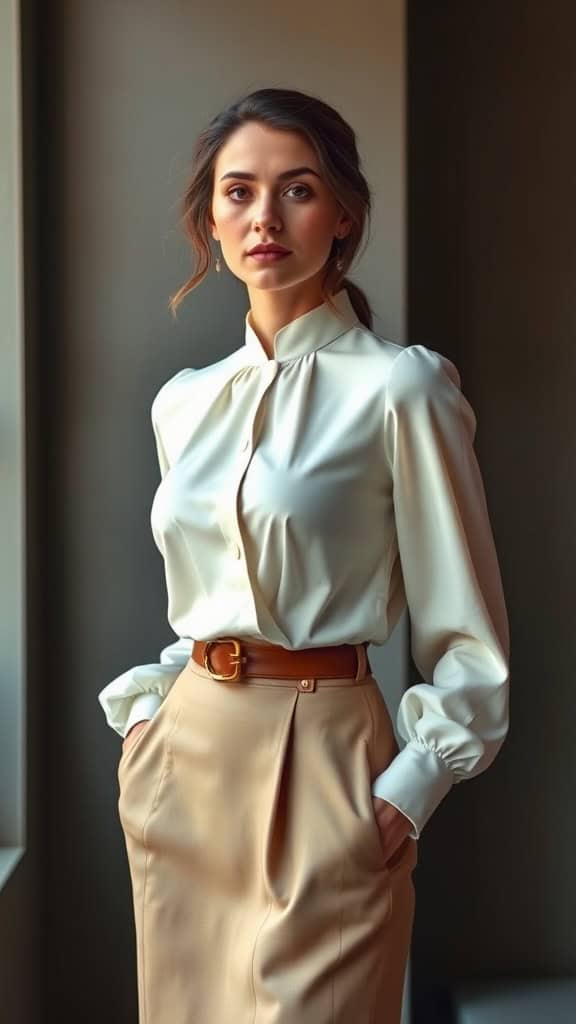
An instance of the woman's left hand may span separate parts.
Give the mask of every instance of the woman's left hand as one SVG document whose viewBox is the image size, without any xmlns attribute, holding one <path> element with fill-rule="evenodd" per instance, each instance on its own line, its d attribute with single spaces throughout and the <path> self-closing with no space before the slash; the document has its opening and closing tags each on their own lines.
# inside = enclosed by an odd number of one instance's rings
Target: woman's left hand
<svg viewBox="0 0 576 1024">
<path fill-rule="evenodd" d="M 386 864 L 412 829 L 412 822 L 400 811 L 393 805 L 381 798 L 372 796 L 375 815 L 379 827 Z"/>
</svg>

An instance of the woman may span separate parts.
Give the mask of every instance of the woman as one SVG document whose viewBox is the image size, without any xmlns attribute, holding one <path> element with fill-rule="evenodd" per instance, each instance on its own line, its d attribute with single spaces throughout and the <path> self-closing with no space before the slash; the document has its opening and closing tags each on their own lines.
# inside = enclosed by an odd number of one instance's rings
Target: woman
<svg viewBox="0 0 576 1024">
<path fill-rule="evenodd" d="M 246 285 L 249 301 L 243 346 L 209 366 L 181 370 L 161 387 L 153 402 L 152 417 L 162 478 L 152 505 L 152 530 L 165 564 L 171 626 L 179 637 L 154 664 L 129 669 L 98 695 L 109 723 L 124 738 L 119 767 L 119 809 L 132 881 L 137 945 L 140 1024 L 340 1024 L 398 1023 L 414 913 L 413 871 L 421 829 L 452 786 L 488 768 L 502 744 L 508 728 L 508 627 L 500 574 L 473 440 L 477 423 L 453 362 L 420 344 L 403 347 L 375 335 L 366 296 L 344 276 L 359 248 L 370 210 L 370 191 L 360 168 L 354 132 L 333 108 L 297 91 L 262 88 L 218 115 L 198 139 L 184 204 L 185 225 L 198 260 L 196 272 L 170 301 L 172 309 L 203 280 L 212 265 L 212 236 L 221 262 Z M 367 657 L 367 645 L 384 645 L 406 604 L 410 613 L 412 653 L 424 680 L 404 692 L 396 721 L 405 746 L 399 751 L 387 706 Z"/>
</svg>

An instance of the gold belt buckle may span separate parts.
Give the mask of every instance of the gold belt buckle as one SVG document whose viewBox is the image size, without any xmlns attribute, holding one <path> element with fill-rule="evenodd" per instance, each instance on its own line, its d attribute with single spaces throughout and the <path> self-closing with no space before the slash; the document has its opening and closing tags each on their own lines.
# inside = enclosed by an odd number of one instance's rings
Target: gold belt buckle
<svg viewBox="0 0 576 1024">
<path fill-rule="evenodd" d="M 211 675 L 213 679 L 221 681 L 237 681 L 241 675 L 240 671 L 242 663 L 245 659 L 241 653 L 241 643 L 237 639 L 230 637 L 223 637 L 216 640 L 206 642 L 204 653 L 204 666 Z M 231 662 L 234 667 L 233 671 L 230 675 L 216 673 L 212 668 L 209 661 L 209 651 L 211 645 L 223 642 L 232 643 L 234 650 L 230 657 Z"/>
</svg>

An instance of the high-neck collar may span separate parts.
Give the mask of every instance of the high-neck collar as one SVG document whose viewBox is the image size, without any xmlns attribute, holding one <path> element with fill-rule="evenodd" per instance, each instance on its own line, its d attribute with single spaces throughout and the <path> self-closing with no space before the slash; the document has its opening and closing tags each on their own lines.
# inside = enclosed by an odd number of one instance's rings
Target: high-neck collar
<svg viewBox="0 0 576 1024">
<path fill-rule="evenodd" d="M 273 358 L 278 361 L 289 360 L 312 352 L 325 346 L 360 322 L 349 298 L 346 288 L 343 288 L 331 298 L 338 312 L 334 312 L 325 301 L 286 324 L 275 333 L 273 341 Z M 269 361 L 269 357 L 258 336 L 249 322 L 249 310 L 245 319 L 245 345 L 251 358 L 257 363 Z"/>
</svg>

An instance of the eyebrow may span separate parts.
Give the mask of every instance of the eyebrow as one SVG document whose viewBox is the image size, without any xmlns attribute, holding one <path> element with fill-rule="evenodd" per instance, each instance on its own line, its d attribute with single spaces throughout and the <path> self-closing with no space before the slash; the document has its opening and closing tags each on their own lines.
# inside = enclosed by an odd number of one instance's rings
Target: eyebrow
<svg viewBox="0 0 576 1024">
<path fill-rule="evenodd" d="M 312 174 L 319 178 L 318 172 L 307 166 L 302 166 L 285 171 L 279 174 L 277 180 L 285 180 L 295 176 L 306 174 Z M 250 172 L 234 171 L 230 171 L 223 175 L 220 180 L 228 178 L 237 178 L 247 180 L 256 180 L 258 176 Z"/>
</svg>

